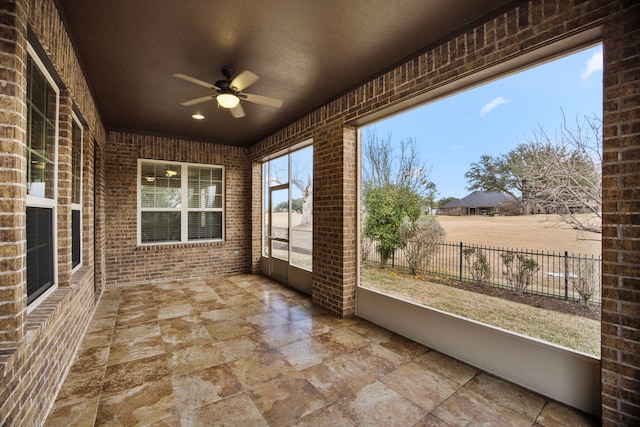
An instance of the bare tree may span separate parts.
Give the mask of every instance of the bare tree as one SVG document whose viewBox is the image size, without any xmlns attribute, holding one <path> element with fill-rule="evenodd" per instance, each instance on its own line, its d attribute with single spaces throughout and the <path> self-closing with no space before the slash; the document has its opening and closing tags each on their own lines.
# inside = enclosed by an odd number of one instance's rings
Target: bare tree
<svg viewBox="0 0 640 427">
<path fill-rule="evenodd" d="M 364 143 L 362 156 L 363 160 L 363 180 L 365 187 L 372 188 L 388 186 L 393 186 L 407 188 L 427 202 L 432 202 L 436 194 L 435 184 L 428 179 L 432 168 L 421 158 L 417 145 L 417 141 L 412 138 L 402 140 L 397 143 L 392 143 L 392 137 L 390 133 L 384 139 L 378 136 L 375 128 L 368 130 Z"/>
<path fill-rule="evenodd" d="M 530 157 L 519 172 L 526 186 L 527 198 L 540 212 L 559 215 L 559 224 L 568 224 L 578 230 L 601 233 L 601 221 L 602 179 L 601 175 L 602 153 L 601 120 L 595 116 L 586 116 L 581 122 L 577 120 L 575 127 L 569 127 L 565 119 L 558 135 L 550 136 L 542 129 L 536 130 L 525 144 Z"/>
<path fill-rule="evenodd" d="M 293 161 L 291 174 L 289 175 L 288 167 L 281 168 L 275 167 L 270 171 L 271 175 L 269 181 L 275 184 L 285 184 L 288 182 L 299 190 L 301 194 L 302 214 L 299 226 L 304 227 L 308 227 L 312 226 L 313 210 L 313 180 L 312 175 L 298 164 Z"/>
<path fill-rule="evenodd" d="M 291 183 L 299 189 L 302 195 L 302 215 L 300 225 L 302 227 L 310 227 L 312 224 L 313 201 L 312 192 L 313 194 L 312 178 L 310 174 L 307 175 L 306 180 L 301 179 L 301 172 L 295 171 L 291 177 Z"/>
</svg>

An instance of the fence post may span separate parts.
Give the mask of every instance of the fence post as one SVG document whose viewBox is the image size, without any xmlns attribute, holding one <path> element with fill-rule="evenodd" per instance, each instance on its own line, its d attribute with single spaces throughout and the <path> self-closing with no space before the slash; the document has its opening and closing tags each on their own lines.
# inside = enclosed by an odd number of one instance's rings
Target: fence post
<svg viewBox="0 0 640 427">
<path fill-rule="evenodd" d="M 564 260 L 565 258 L 564 278 L 564 284 L 565 292 L 564 299 L 568 301 L 568 280 L 569 276 L 568 267 L 568 251 L 565 251 Z"/>
<path fill-rule="evenodd" d="M 463 242 L 460 242 L 459 257 L 459 279 L 461 283 L 463 279 Z"/>
</svg>

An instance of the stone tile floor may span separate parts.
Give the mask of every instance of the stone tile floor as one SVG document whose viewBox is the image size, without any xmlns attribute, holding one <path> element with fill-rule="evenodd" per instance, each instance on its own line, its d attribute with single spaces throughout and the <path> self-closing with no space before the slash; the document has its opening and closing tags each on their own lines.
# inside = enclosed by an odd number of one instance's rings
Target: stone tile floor
<svg viewBox="0 0 640 427">
<path fill-rule="evenodd" d="M 337 319 L 313 308 L 308 297 L 261 276 L 237 275 L 233 276 L 184 280 L 108 289 L 104 292 L 75 360 L 46 422 L 46 426 L 138 425 L 161 426 L 456 426 L 479 425 L 504 426 L 597 426 L 597 420 L 487 374 L 360 319 Z"/>
</svg>

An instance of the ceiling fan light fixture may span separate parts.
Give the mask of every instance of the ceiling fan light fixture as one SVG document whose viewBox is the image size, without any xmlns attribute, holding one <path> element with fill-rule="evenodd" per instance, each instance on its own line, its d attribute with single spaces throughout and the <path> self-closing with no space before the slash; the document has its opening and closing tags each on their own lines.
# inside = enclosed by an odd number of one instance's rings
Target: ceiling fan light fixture
<svg viewBox="0 0 640 427">
<path fill-rule="evenodd" d="M 236 95 L 229 93 L 225 93 L 218 95 L 216 99 L 217 99 L 219 105 L 224 108 L 230 109 L 234 108 L 239 104 L 240 100 Z"/>
</svg>

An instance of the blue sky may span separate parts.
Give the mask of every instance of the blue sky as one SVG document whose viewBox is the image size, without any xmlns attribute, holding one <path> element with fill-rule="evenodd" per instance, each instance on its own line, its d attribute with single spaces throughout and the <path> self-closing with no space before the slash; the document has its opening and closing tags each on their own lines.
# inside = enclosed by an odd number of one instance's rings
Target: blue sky
<svg viewBox="0 0 640 427">
<path fill-rule="evenodd" d="M 378 137 L 386 137 L 389 132 L 393 141 L 411 138 L 416 140 L 423 158 L 433 167 L 430 178 L 436 184 L 438 191 L 437 199 L 450 196 L 461 198 L 469 193 L 464 175 L 472 163 L 477 162 L 482 154 L 495 155 L 504 154 L 531 135 L 533 130 L 541 127 L 550 135 L 562 125 L 562 109 L 570 126 L 576 123 L 576 118 L 595 114 L 602 117 L 602 46 L 596 46 L 510 76 L 431 103 L 369 126 L 375 129 Z M 367 128 L 363 128 L 363 139 L 367 134 Z"/>
</svg>

